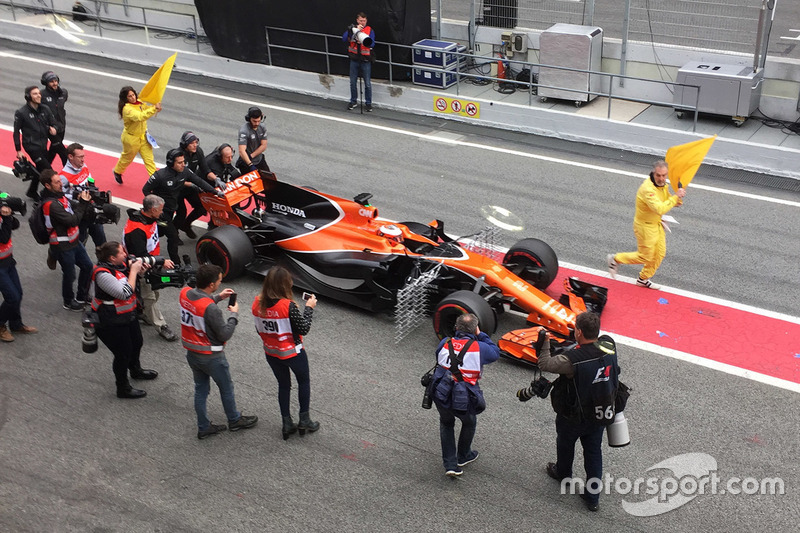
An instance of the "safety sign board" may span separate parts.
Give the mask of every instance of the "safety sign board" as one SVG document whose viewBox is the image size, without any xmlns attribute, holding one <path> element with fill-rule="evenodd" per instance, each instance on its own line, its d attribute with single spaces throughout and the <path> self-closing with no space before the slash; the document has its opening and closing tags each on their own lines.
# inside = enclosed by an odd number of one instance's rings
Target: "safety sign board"
<svg viewBox="0 0 800 533">
<path fill-rule="evenodd" d="M 479 103 L 463 99 L 440 96 L 433 96 L 434 107 L 434 111 L 441 113 L 454 114 L 470 118 L 480 118 L 480 105 Z"/>
</svg>

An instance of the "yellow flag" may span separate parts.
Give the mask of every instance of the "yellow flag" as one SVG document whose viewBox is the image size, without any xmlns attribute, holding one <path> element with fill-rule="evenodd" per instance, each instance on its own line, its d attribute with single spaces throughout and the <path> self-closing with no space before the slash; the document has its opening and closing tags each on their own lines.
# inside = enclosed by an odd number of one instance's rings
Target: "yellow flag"
<svg viewBox="0 0 800 533">
<path fill-rule="evenodd" d="M 717 135 L 712 137 L 702 139 L 681 145 L 674 146 L 668 149 L 665 159 L 669 168 L 669 178 L 672 190 L 676 190 L 680 187 L 687 187 L 695 175 L 699 167 L 702 163 Z"/>
<path fill-rule="evenodd" d="M 177 54 L 177 51 L 163 63 L 146 84 L 139 94 L 140 100 L 154 105 L 161 102 L 172 71 Z"/>
</svg>

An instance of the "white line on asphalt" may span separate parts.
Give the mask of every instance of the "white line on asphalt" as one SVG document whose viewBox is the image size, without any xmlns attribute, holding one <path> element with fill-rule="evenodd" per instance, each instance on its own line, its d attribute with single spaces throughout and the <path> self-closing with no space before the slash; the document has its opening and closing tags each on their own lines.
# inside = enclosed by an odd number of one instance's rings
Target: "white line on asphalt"
<svg viewBox="0 0 800 533">
<path fill-rule="evenodd" d="M 544 161 L 635 178 L 639 180 L 643 179 L 642 174 L 591 164 L 583 163 L 506 148 L 453 139 L 442 138 L 436 134 L 415 132 L 356 120 L 257 102 L 258 106 L 277 111 L 352 125 L 397 134 L 454 145 Z M 0 57 L 12 58 L 95 75 L 110 78 L 145 84 L 148 80 L 108 73 L 103 71 L 40 59 L 0 51 Z M 795 207 L 800 207 L 800 202 L 703 185 L 692 181 L 691 188 Z M 182 92 L 252 106 L 254 101 L 197 90 L 197 87 L 185 88 L 172 84 L 167 87 L 168 90 Z"/>
</svg>

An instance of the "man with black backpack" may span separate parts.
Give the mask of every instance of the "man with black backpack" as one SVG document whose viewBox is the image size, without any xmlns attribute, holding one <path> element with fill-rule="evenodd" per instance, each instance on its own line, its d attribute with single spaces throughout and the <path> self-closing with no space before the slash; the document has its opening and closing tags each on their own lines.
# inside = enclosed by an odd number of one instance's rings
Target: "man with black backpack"
<svg viewBox="0 0 800 533">
<path fill-rule="evenodd" d="M 553 384 L 551 402 L 556 413 L 557 451 L 557 462 L 547 464 L 546 471 L 551 478 L 561 481 L 572 477 L 572 467 L 576 441 L 580 439 L 583 449 L 586 478 L 586 490 L 581 495 L 590 511 L 597 511 L 599 507 L 599 494 L 602 489 L 602 441 L 604 428 L 615 420 L 615 401 L 619 385 L 619 369 L 614 341 L 607 335 L 599 337 L 600 321 L 598 314 L 584 311 L 576 317 L 574 334 L 578 345 L 558 355 L 551 355 L 549 339 L 543 343 L 538 354 L 538 365 L 541 371 L 561 374 Z"/>
<path fill-rule="evenodd" d="M 458 316 L 455 325 L 455 335 L 440 342 L 436 351 L 437 365 L 433 377 L 433 400 L 440 414 L 440 433 L 443 462 L 447 477 L 457 477 L 463 475 L 462 467 L 476 460 L 479 452 L 471 448 L 476 427 L 477 417 L 486 407 L 478 381 L 481 377 L 483 366 L 496 361 L 500 354 L 499 348 L 494 344 L 486 333 L 480 331 L 477 316 L 470 313 Z M 461 420 L 462 425 L 457 444 L 455 437 L 455 418 Z"/>
</svg>

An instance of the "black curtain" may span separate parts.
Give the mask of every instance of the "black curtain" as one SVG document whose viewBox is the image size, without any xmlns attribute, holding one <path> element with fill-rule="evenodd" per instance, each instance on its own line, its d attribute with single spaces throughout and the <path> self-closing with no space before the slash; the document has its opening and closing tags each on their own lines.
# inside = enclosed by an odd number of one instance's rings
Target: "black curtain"
<svg viewBox="0 0 800 533">
<path fill-rule="evenodd" d="M 378 61 L 389 61 L 389 43 L 410 45 L 419 40 L 431 37 L 431 23 L 430 0 L 311 0 L 297 4 L 290 2 L 282 3 L 265 0 L 194 0 L 201 22 L 216 54 L 220 56 L 247 62 L 268 63 L 266 27 L 283 28 L 288 30 L 269 29 L 272 65 L 322 73 L 328 69 L 324 55 L 300 51 L 299 48 L 324 52 L 326 48 L 333 53 L 346 55 L 346 45 L 340 38 L 349 25 L 354 23 L 358 12 L 365 12 L 376 37 L 375 55 Z M 347 58 L 330 58 L 330 70 L 332 74 L 347 74 L 349 67 Z M 394 47 L 391 51 L 392 63 L 411 63 L 411 51 Z M 376 63 L 373 67 L 373 78 L 388 78 L 388 65 Z M 395 79 L 409 79 L 409 68 L 396 68 L 392 73 Z M 298 30 L 337 35 L 330 38 L 301 34 L 290 30 Z M 274 45 L 291 47 L 296 49 L 277 49 Z"/>
</svg>

